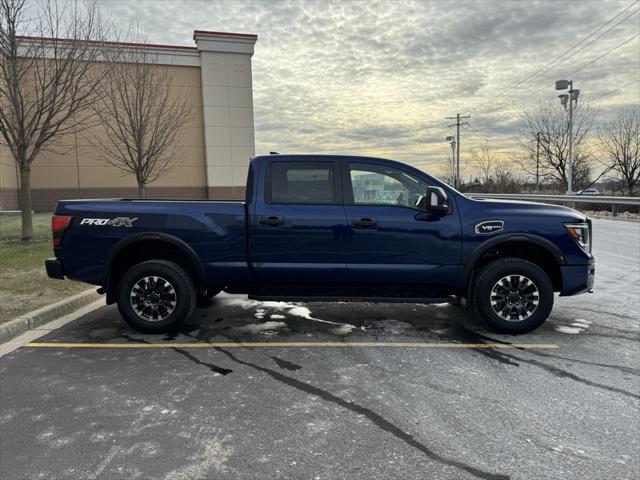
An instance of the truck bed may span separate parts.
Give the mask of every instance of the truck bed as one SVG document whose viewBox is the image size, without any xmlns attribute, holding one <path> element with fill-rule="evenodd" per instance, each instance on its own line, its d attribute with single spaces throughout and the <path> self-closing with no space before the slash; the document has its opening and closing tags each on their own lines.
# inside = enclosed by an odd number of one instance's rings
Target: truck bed
<svg viewBox="0 0 640 480">
<path fill-rule="evenodd" d="M 246 246 L 246 206 L 244 202 L 198 200 L 106 199 L 63 200 L 58 203 L 55 214 L 73 216 L 72 224 L 65 233 L 61 246 L 55 249 L 56 257 L 62 260 L 67 278 L 99 285 L 103 283 L 105 265 L 117 250 L 127 242 L 138 240 L 143 236 L 151 241 L 155 238 L 167 238 L 188 246 L 203 264 L 206 279 L 224 278 L 225 282 L 246 281 L 249 277 Z"/>
</svg>

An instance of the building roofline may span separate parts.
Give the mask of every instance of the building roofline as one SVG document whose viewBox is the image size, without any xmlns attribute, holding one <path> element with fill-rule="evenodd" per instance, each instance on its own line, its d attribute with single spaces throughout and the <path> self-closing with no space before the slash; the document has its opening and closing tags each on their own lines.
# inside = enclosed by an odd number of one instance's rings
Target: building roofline
<svg viewBox="0 0 640 480">
<path fill-rule="evenodd" d="M 259 37 L 255 34 L 236 33 L 230 32 L 223 32 L 215 31 L 199 30 L 195 29 L 193 33 L 194 33 L 194 38 L 196 34 L 201 35 L 219 36 L 224 37 L 234 37 L 241 38 L 256 39 Z"/>
<path fill-rule="evenodd" d="M 194 46 L 181 45 L 161 44 L 133 42 L 110 41 L 88 40 L 82 40 L 89 44 L 111 46 L 119 46 L 158 49 L 177 50 L 182 50 L 194 52 L 198 52 L 198 47 Z M 258 35 L 250 34 L 227 32 L 220 32 L 200 30 L 194 30 L 193 34 L 195 39 L 196 34 L 214 37 L 248 39 L 256 40 Z M 57 42 L 69 42 L 73 41 L 72 39 L 55 37 L 23 36 L 16 37 L 21 40 L 34 41 Z"/>
<path fill-rule="evenodd" d="M 193 51 L 197 51 L 197 47 L 182 45 L 157 44 L 147 43 L 127 42 L 111 41 L 85 40 L 80 41 L 95 45 L 118 46 L 150 48 L 171 49 Z M 24 36 L 18 36 L 20 40 L 36 41 L 61 42 L 70 42 L 74 39 L 52 37 Z"/>
</svg>

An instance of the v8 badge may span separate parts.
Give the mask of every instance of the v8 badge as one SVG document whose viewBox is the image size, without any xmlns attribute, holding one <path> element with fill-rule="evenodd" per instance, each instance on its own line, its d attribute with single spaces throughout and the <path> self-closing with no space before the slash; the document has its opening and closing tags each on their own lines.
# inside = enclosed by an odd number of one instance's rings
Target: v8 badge
<svg viewBox="0 0 640 480">
<path fill-rule="evenodd" d="M 476 225 L 474 229 L 476 234 L 483 234 L 483 235 L 496 233 L 503 230 L 504 225 L 504 221 L 500 220 L 491 220 L 489 221 L 485 221 L 480 223 Z"/>
</svg>

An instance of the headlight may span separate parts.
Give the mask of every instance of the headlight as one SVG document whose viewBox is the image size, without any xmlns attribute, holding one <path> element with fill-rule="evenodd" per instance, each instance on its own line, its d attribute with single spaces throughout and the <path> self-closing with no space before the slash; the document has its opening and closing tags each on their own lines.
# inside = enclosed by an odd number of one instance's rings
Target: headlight
<svg viewBox="0 0 640 480">
<path fill-rule="evenodd" d="M 569 223 L 563 224 L 569 234 L 580 246 L 585 252 L 590 252 L 590 238 L 589 226 L 587 222 L 582 223 Z"/>
</svg>

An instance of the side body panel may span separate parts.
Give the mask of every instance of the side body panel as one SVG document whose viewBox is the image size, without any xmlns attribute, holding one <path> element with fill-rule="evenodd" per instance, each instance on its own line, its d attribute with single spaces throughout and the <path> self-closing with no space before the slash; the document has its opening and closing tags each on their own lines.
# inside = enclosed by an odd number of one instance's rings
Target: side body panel
<svg viewBox="0 0 640 480">
<path fill-rule="evenodd" d="M 346 206 L 348 223 L 352 223 L 364 217 L 374 217 L 378 225 L 372 229 L 351 229 L 347 263 L 348 277 L 349 281 L 364 283 L 408 284 L 438 286 L 457 286 L 459 279 L 460 261 L 460 229 L 457 213 L 446 216 L 432 215 L 407 208 L 378 206 Z"/>
<path fill-rule="evenodd" d="M 426 185 L 439 185 L 437 181 L 424 173 L 400 163 L 375 159 L 364 159 L 354 162 L 350 158 L 343 161 L 343 177 L 345 206 L 349 228 L 347 266 L 348 280 L 359 284 L 402 285 L 457 288 L 460 281 L 460 249 L 461 243 L 459 214 L 453 193 L 449 193 L 450 211 L 445 214 L 433 214 L 408 206 L 367 203 L 355 203 L 350 168 L 375 170 L 392 168 L 397 172 L 404 172 L 422 181 Z M 360 227 L 358 222 L 367 221 L 375 222 L 373 226 Z M 379 183 L 383 175 L 370 181 Z"/>
<path fill-rule="evenodd" d="M 584 292 L 593 286 L 594 257 L 580 248 L 576 242 L 568 235 L 564 226 L 565 223 L 586 221 L 586 216 L 570 208 L 531 202 L 508 202 L 488 200 L 475 200 L 460 195 L 457 202 L 460 207 L 463 239 L 462 248 L 463 282 L 467 280 L 475 258 L 488 248 L 504 241 L 524 241 L 534 243 L 547 249 L 557 261 L 561 269 L 562 281 L 561 295 L 570 295 Z M 496 220 L 503 222 L 502 229 L 485 234 L 477 234 L 475 227 L 479 224 Z"/>
<path fill-rule="evenodd" d="M 245 205 L 239 202 L 177 201 L 78 200 L 59 202 L 55 214 L 74 216 L 72 224 L 65 233 L 61 246 L 55 249 L 55 256 L 63 262 L 65 275 L 72 279 L 98 285 L 102 285 L 107 260 L 113 249 L 133 235 L 142 234 L 152 236 L 158 234 L 171 236 L 188 245 L 195 253 L 201 264 L 205 274 L 205 281 L 210 285 L 218 282 L 243 283 L 252 281 L 246 262 Z M 91 223 L 82 219 L 113 219 L 119 217 L 134 219 L 129 226 Z"/>
<path fill-rule="evenodd" d="M 267 202 L 267 185 L 269 169 L 272 162 L 300 162 L 299 157 L 280 156 L 274 159 L 256 159 L 255 182 L 253 191 L 254 197 L 249 204 L 248 216 L 250 264 L 258 281 L 265 284 L 274 283 L 318 284 L 344 281 L 346 270 L 346 247 L 345 240 L 347 233 L 344 207 L 338 197 L 338 204 L 297 204 L 271 203 Z M 308 162 L 331 164 L 334 169 L 339 168 L 334 160 L 319 160 L 312 158 Z M 282 223 L 275 225 L 264 224 L 264 220 L 269 218 L 279 218 Z M 334 179 L 336 188 L 339 192 L 339 179 Z"/>
<path fill-rule="evenodd" d="M 474 251 L 484 243 L 498 236 L 520 235 L 524 238 L 539 238 L 551 245 L 564 256 L 564 265 L 582 265 L 587 264 L 591 256 L 583 251 L 568 235 L 563 225 L 569 222 L 584 221 L 586 217 L 573 209 L 536 203 L 520 202 L 507 202 L 480 200 L 475 200 L 460 196 L 457 203 L 460 207 L 463 239 L 462 250 L 462 263 L 466 264 L 471 257 Z M 478 234 L 475 230 L 475 225 L 492 220 L 500 220 L 504 222 L 501 230 L 486 234 Z"/>
</svg>

